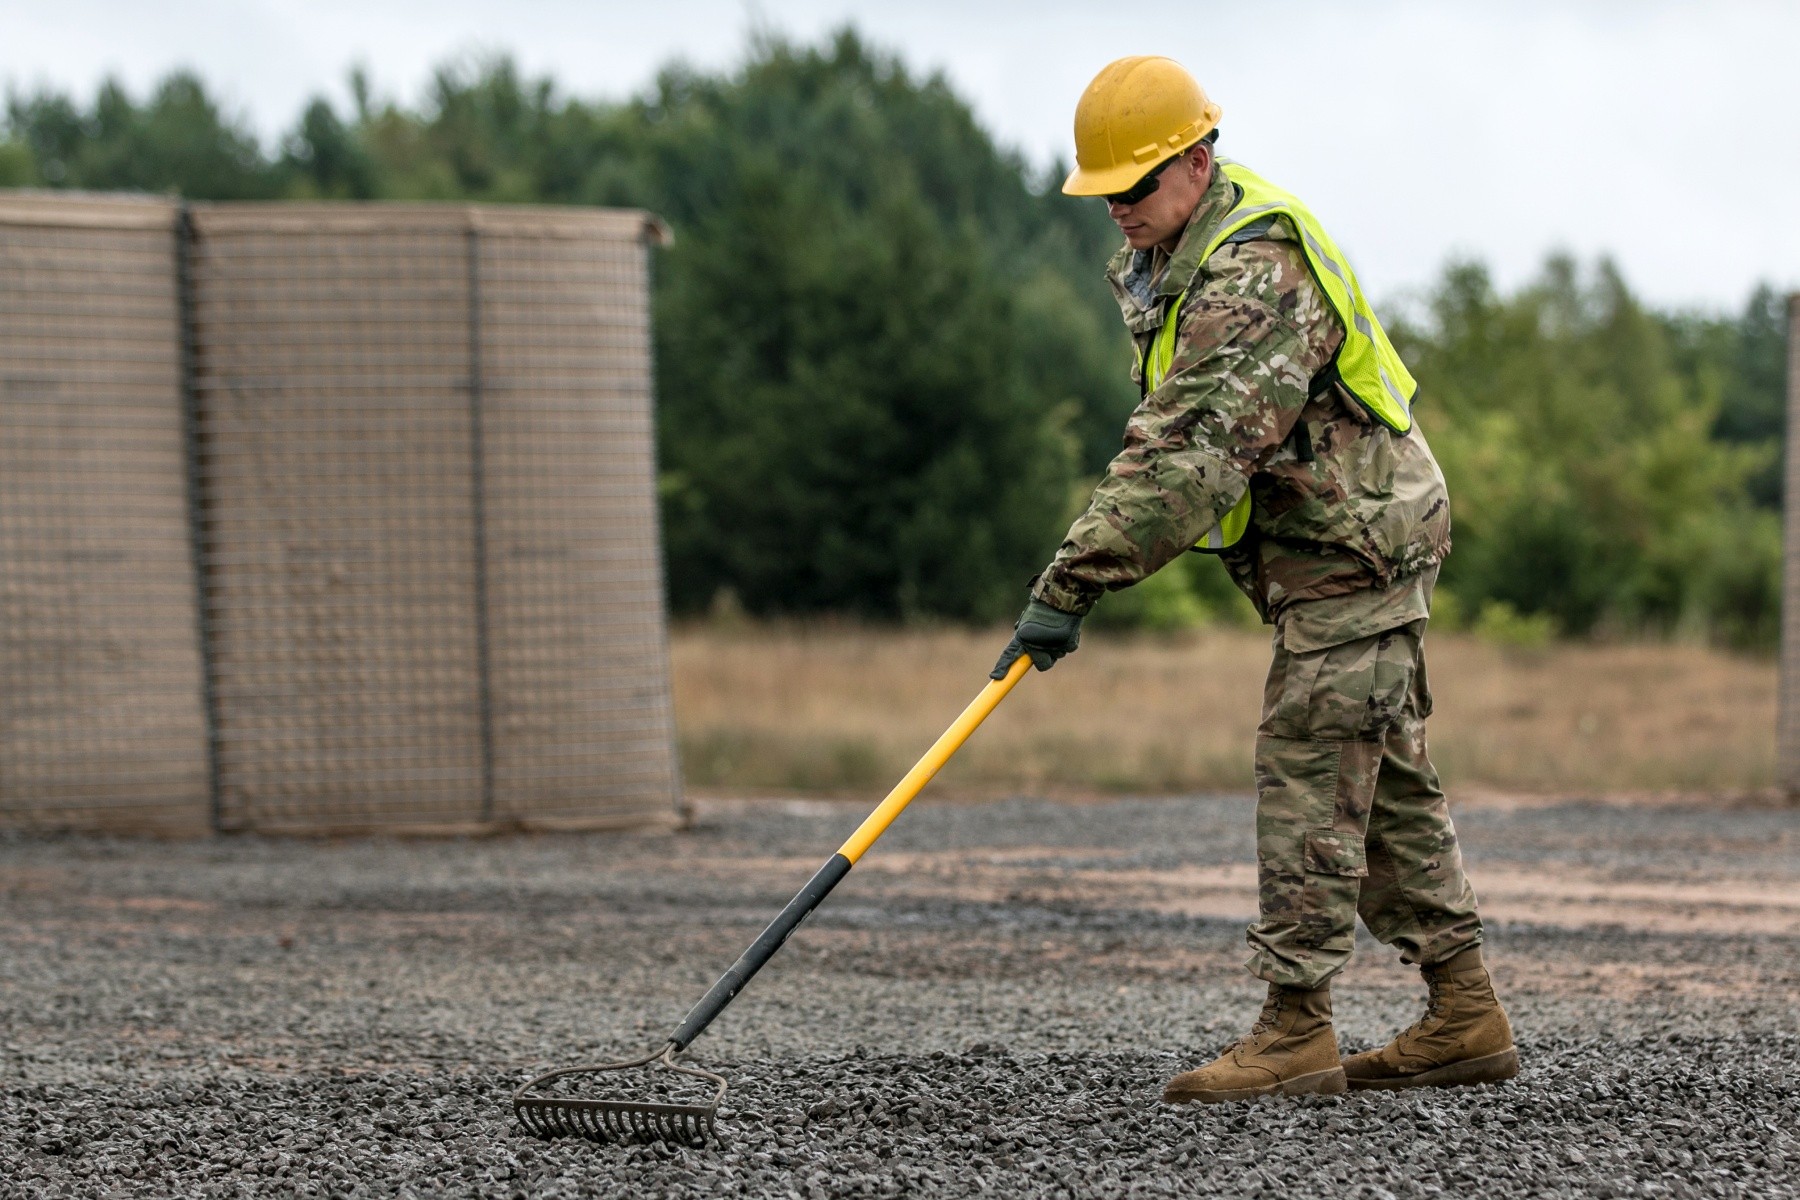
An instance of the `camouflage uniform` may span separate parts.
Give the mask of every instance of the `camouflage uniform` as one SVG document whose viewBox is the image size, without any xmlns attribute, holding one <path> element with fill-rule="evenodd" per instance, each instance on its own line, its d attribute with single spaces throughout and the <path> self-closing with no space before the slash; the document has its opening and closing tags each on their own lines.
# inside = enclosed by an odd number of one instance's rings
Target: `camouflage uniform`
<svg viewBox="0 0 1800 1200">
<path fill-rule="evenodd" d="M 1437 962 L 1479 941 L 1482 934 L 1437 776 L 1426 755 L 1424 722 L 1431 709 L 1421 649 L 1432 584 L 1450 542 L 1446 485 L 1421 431 L 1397 436 L 1370 415 L 1327 371 L 1343 338 L 1341 323 L 1316 285 L 1286 219 L 1247 230 L 1200 264 L 1201 253 L 1235 201 L 1235 187 L 1218 171 L 1172 255 L 1121 249 L 1107 272 L 1141 357 L 1177 295 L 1187 290 L 1170 373 L 1131 415 L 1119 453 L 1051 563 L 1033 583 L 1032 596 L 1066 612 L 1085 613 L 1104 592 L 1137 583 L 1188 550 L 1250 489 L 1252 530 L 1220 558 L 1277 634 L 1256 754 L 1261 918 L 1249 931 L 1252 973 L 1285 986 L 1319 987 L 1342 967 L 1351 952 L 1357 911 L 1381 940 L 1400 945 L 1408 961 Z"/>
</svg>

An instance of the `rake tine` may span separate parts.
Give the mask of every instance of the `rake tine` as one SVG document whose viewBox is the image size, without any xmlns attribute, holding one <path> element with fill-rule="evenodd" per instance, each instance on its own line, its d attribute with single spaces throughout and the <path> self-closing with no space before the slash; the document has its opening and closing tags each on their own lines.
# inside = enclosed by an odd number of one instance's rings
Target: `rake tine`
<svg viewBox="0 0 1800 1200">
<path fill-rule="evenodd" d="M 698 1147 L 716 1133 L 715 1114 L 726 1089 L 725 1079 L 713 1073 L 674 1061 L 679 1049 L 671 1042 L 656 1051 L 630 1062 L 561 1069 L 541 1075 L 522 1086 L 514 1095 L 515 1111 L 526 1131 L 540 1137 L 577 1136 L 601 1143 L 632 1143 L 667 1142 Z M 593 1099 L 543 1091 L 541 1085 L 562 1077 L 647 1069 L 666 1069 L 713 1085 L 715 1089 L 709 1103 L 687 1103 Z"/>
</svg>

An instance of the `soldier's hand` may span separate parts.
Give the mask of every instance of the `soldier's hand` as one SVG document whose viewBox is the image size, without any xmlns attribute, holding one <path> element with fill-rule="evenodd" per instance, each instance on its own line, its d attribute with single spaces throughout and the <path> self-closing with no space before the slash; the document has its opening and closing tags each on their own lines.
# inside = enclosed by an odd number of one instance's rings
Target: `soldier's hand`
<svg viewBox="0 0 1800 1200">
<path fill-rule="evenodd" d="M 1076 649 L 1079 645 L 1082 617 L 1063 612 L 1039 601 L 1031 600 L 1015 624 L 1015 631 L 990 675 L 995 680 L 1003 679 L 1018 657 L 1028 655 L 1038 670 L 1048 670 L 1057 660 Z"/>
</svg>

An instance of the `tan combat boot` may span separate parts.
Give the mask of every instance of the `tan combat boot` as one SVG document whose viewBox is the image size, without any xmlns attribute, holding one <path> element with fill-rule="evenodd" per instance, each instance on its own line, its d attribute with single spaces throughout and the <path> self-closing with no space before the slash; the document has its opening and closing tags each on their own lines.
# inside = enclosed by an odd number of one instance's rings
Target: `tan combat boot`
<svg viewBox="0 0 1800 1200">
<path fill-rule="evenodd" d="M 1274 1094 L 1341 1093 L 1347 1088 L 1332 1024 L 1329 988 L 1306 990 L 1271 985 L 1261 1014 L 1249 1034 L 1225 1050 L 1218 1059 L 1204 1067 L 1178 1075 L 1167 1083 L 1162 1100 L 1169 1103 L 1238 1101 Z"/>
<path fill-rule="evenodd" d="M 1382 1049 L 1355 1054 L 1342 1062 L 1351 1089 L 1392 1089 L 1425 1086 L 1449 1086 L 1497 1082 L 1517 1075 L 1518 1061 L 1508 1018 L 1495 995 L 1478 946 L 1473 946 L 1442 962 L 1421 968 L 1429 990 L 1426 1014 Z"/>
</svg>

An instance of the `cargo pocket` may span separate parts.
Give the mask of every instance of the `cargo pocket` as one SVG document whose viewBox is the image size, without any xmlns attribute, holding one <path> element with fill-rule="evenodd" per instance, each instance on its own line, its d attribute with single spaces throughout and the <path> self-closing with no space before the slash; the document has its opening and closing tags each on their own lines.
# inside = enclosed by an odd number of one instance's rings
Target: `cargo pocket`
<svg viewBox="0 0 1800 1200">
<path fill-rule="evenodd" d="M 1268 736 L 1296 740 L 1313 739 L 1312 703 L 1329 650 L 1322 650 L 1304 654 L 1296 654 L 1282 648 L 1277 641 L 1272 667 L 1265 686 L 1264 710 L 1259 732 Z"/>
<path fill-rule="evenodd" d="M 1306 832 L 1304 850 L 1304 869 L 1309 873 L 1361 878 L 1368 875 L 1365 845 L 1361 836 L 1330 830 L 1315 830 Z"/>
<path fill-rule="evenodd" d="M 1367 870 L 1364 844 L 1358 835 L 1331 830 L 1311 830 L 1304 833 L 1302 895 L 1295 936 L 1297 943 L 1314 952 L 1347 957 L 1353 949 L 1357 902 Z"/>
</svg>

